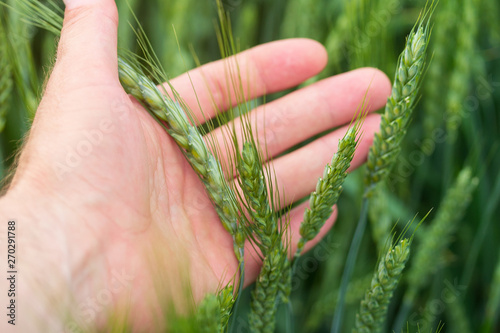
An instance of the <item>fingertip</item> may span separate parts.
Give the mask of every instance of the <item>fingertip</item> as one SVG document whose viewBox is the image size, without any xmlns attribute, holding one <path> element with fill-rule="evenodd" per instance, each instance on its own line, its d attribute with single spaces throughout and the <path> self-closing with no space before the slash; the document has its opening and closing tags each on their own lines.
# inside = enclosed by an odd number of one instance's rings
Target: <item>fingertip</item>
<svg viewBox="0 0 500 333">
<path fill-rule="evenodd" d="M 323 70 L 327 63 L 327 54 L 325 49 L 319 42 L 309 39 L 299 38 L 287 39 L 268 43 L 254 48 L 250 50 L 252 59 L 258 69 L 261 80 L 268 87 L 267 91 L 277 91 L 276 87 L 282 87 L 285 81 L 289 87 L 297 85 L 319 73 Z"/>
<path fill-rule="evenodd" d="M 308 60 L 310 65 L 315 72 L 316 75 L 323 70 L 326 66 L 328 61 L 328 54 L 326 48 L 319 42 L 315 40 L 304 38 L 299 38 L 291 40 L 297 44 L 298 51 L 304 53 L 304 58 Z"/>
</svg>

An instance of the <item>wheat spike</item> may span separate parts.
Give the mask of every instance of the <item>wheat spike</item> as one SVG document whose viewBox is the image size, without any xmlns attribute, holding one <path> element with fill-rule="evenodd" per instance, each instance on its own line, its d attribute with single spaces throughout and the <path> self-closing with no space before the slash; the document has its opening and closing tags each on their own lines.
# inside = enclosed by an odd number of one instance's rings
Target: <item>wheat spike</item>
<svg viewBox="0 0 500 333">
<path fill-rule="evenodd" d="M 277 307 L 276 300 L 280 289 L 279 286 L 281 280 L 281 276 L 286 256 L 285 258 L 277 245 L 264 259 L 262 268 L 256 282 L 254 290 L 252 292 L 251 311 L 249 316 L 250 332 L 269 333 L 274 332 L 275 322 L 275 318 Z"/>
<path fill-rule="evenodd" d="M 167 122 L 169 126 L 168 132 L 171 136 L 182 149 L 193 168 L 201 178 L 225 228 L 235 238 L 236 254 L 239 260 L 242 260 L 239 249 L 244 248 L 244 237 L 238 225 L 239 212 L 234 193 L 227 183 L 221 166 L 217 159 L 210 152 L 205 143 L 201 134 L 195 126 L 191 125 L 183 109 L 179 103 L 170 99 L 163 95 L 153 82 L 137 69 L 133 67 L 120 58 L 119 63 L 119 73 L 120 81 L 127 92 L 145 104 L 153 113 L 156 117 Z"/>
<path fill-rule="evenodd" d="M 238 167 L 240 177 L 239 182 L 247 203 L 249 212 L 253 223 L 251 227 L 258 239 L 263 257 L 271 247 L 276 234 L 278 233 L 278 228 L 276 216 L 273 212 L 270 206 L 270 202 L 268 196 L 268 188 L 259 155 L 254 143 L 249 141 L 244 143 L 242 150 L 241 156 L 239 156 Z"/>
<path fill-rule="evenodd" d="M 230 284 L 224 288 L 219 292 L 217 296 L 220 309 L 220 326 L 223 329 L 227 327 L 231 314 L 232 309 L 235 302 L 233 295 L 234 287 Z"/>
<path fill-rule="evenodd" d="M 416 102 L 419 88 L 425 67 L 426 59 L 426 51 L 430 35 L 429 24 L 426 14 L 420 19 L 420 23 L 412 31 L 407 39 L 405 48 L 399 58 L 391 95 L 388 100 L 385 110 L 381 120 L 380 132 L 375 134 L 374 142 L 370 150 L 367 163 L 367 170 L 365 181 L 367 185 L 366 194 L 367 197 L 371 196 L 375 185 L 380 182 L 386 179 L 400 151 L 400 145 L 406 133 L 414 106 Z"/>
<path fill-rule="evenodd" d="M 373 277 L 370 288 L 366 293 L 364 298 L 361 302 L 360 309 L 356 317 L 355 327 L 352 331 L 358 333 L 381 332 L 386 316 L 389 303 L 402 275 L 402 272 L 409 257 L 410 251 L 411 240 L 405 239 L 399 242 L 395 247 L 391 247 L 384 257 L 380 261 L 377 269 Z"/>
<path fill-rule="evenodd" d="M 299 256 L 307 242 L 313 239 L 319 232 L 321 228 L 332 213 L 333 207 L 337 202 L 342 190 L 342 186 L 347 175 L 347 171 L 354 156 L 359 137 L 359 132 L 361 123 L 358 123 L 346 133 L 346 134 L 340 141 L 338 147 L 338 151 L 333 157 L 330 164 L 327 164 L 324 170 L 323 175 L 317 182 L 316 189 L 311 195 L 309 201 L 310 207 L 305 210 L 303 221 L 300 228 L 300 232 L 301 238 L 298 245 L 296 256 Z"/>
<path fill-rule="evenodd" d="M 270 327 L 274 326 L 276 308 L 278 296 L 281 295 L 282 301 L 287 302 L 291 291 L 291 268 L 287 256 L 286 248 L 282 242 L 282 234 L 279 228 L 277 218 L 271 207 L 264 172 L 257 149 L 253 141 L 248 141 L 244 143 L 238 165 L 240 177 L 239 183 L 243 191 L 248 207 L 248 211 L 253 220 L 251 227 L 257 237 L 257 244 L 261 250 L 263 258 L 263 265 L 252 294 L 250 322 L 252 330 L 256 332 L 267 332 Z"/>
<path fill-rule="evenodd" d="M 233 293 L 233 289 L 232 285 L 228 285 L 215 295 L 210 293 L 205 296 L 198 306 L 196 312 L 196 318 L 198 327 L 196 332 L 217 333 L 221 333 L 225 332 L 230 316 L 232 307 L 234 303 Z"/>
<path fill-rule="evenodd" d="M 197 308 L 196 318 L 199 332 L 207 333 L 222 332 L 222 329 L 220 317 L 221 309 L 219 301 L 216 295 L 212 294 L 207 294 Z"/>
</svg>

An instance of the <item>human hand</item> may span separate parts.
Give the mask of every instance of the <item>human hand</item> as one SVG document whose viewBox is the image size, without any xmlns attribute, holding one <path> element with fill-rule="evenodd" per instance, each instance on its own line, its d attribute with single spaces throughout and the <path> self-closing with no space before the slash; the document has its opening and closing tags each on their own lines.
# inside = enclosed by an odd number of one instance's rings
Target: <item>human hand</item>
<svg viewBox="0 0 500 333">
<path fill-rule="evenodd" d="M 0 204 L 3 220 L 14 217 L 20 225 L 19 247 L 28 284 L 23 298 L 41 297 L 32 303 L 32 315 L 40 315 L 52 298 L 61 299 L 61 304 L 76 304 L 76 314 L 89 321 L 97 320 L 105 314 L 86 300 L 97 298 L 102 290 L 114 290 L 118 275 L 126 278 L 132 311 L 142 323 L 150 321 L 151 304 L 145 295 L 150 295 L 155 282 L 151 265 L 171 279 L 169 294 L 177 301 L 185 296 L 181 291 L 183 273 L 187 270 L 195 301 L 232 279 L 238 268 L 231 237 L 224 229 L 200 181 L 174 142 L 140 104 L 125 93 L 118 80 L 117 59 L 117 13 L 113 0 L 67 2 L 67 10 L 56 62 L 10 187 Z M 308 145 L 273 161 L 279 188 L 283 190 L 286 205 L 310 193 L 336 149 L 338 143 L 369 87 L 370 111 L 383 106 L 390 91 L 390 82 L 381 72 L 371 69 L 361 69 L 324 80 L 286 96 L 254 111 L 260 124 L 256 134 L 267 139 L 267 150 L 270 156 L 276 156 L 304 140 L 331 128 L 343 127 Z M 237 56 L 242 69 L 243 86 L 250 84 L 251 98 L 293 87 L 322 70 L 328 60 L 321 44 L 308 40 L 297 39 L 275 42 L 254 48 Z M 216 108 L 226 109 L 231 98 L 227 95 L 224 65 L 219 61 L 190 72 L 197 97 L 186 74 L 173 80 L 172 84 L 201 121 L 201 107 L 205 116 L 214 117 Z M 359 166 L 365 159 L 379 122 L 378 115 L 369 115 L 363 127 L 363 135 L 352 166 Z M 298 231 L 306 203 L 292 209 L 290 221 L 292 254 L 298 241 Z M 260 265 L 252 247 L 248 246 L 246 252 L 246 285 L 256 279 Z M 328 231 L 335 219 L 335 213 L 314 241 L 307 245 L 312 247 Z M 148 249 L 157 251 L 162 257 L 153 263 L 146 255 Z M 113 292 L 111 302 L 119 304 L 122 296 Z M 51 271 L 50 282 L 45 275 L 38 280 L 34 275 Z M 46 295 L 34 292 L 42 284 Z"/>
</svg>

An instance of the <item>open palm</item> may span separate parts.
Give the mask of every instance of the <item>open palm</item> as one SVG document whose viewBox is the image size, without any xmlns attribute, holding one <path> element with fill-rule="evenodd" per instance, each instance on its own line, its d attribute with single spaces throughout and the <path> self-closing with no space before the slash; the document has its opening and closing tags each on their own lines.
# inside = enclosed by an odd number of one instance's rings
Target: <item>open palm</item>
<svg viewBox="0 0 500 333">
<path fill-rule="evenodd" d="M 33 258 L 41 250 L 50 258 L 62 258 L 71 273 L 60 273 L 82 297 L 113 284 L 114 272 L 122 272 L 131 278 L 133 307 L 144 321 L 149 310 L 144 296 L 154 283 L 154 271 L 177 281 L 169 284 L 172 297 L 181 297 L 183 273 L 190 274 L 190 283 L 196 300 L 233 278 L 239 266 L 234 256 L 232 238 L 224 229 L 200 181 L 172 139 L 136 100 L 126 94 L 119 83 L 117 75 L 116 36 L 117 18 L 113 1 L 103 1 L 99 4 L 67 10 L 57 61 L 24 149 L 8 195 L 12 198 L 29 198 L 36 203 L 33 208 L 50 214 L 51 224 L 33 223 L 27 235 L 38 244 L 23 250 L 26 258 Z M 259 127 L 258 136 L 267 138 L 267 152 L 277 158 L 272 161 L 286 205 L 310 193 L 323 169 L 336 150 L 337 144 L 369 87 L 370 111 L 383 106 L 390 91 L 390 84 L 385 75 L 374 69 L 360 69 L 321 81 L 254 110 Z M 297 39 L 275 42 L 254 48 L 239 55 L 239 66 L 251 74 L 241 78 L 244 84 L 249 83 L 251 98 L 293 87 L 322 70 L 327 60 L 324 48 L 312 40 Z M 173 80 L 172 84 L 201 121 L 205 117 L 215 116 L 215 109 L 226 109 L 233 98 L 227 95 L 223 62 L 214 62 Z M 359 166 L 365 158 L 374 133 L 378 128 L 378 115 L 369 115 L 363 127 L 363 136 L 352 166 Z M 246 252 L 246 284 L 251 283 L 257 275 L 260 263 L 249 245 Z M 298 241 L 298 230 L 306 203 L 293 209 L 291 213 L 292 249 Z M 338 126 L 344 126 L 288 155 L 279 156 L 282 152 L 315 135 Z M 326 224 L 315 243 L 327 232 L 335 220 L 335 215 Z M 158 254 L 154 259 L 147 257 L 148 249 Z M 34 269 L 43 269 L 42 262 L 33 264 Z"/>
</svg>

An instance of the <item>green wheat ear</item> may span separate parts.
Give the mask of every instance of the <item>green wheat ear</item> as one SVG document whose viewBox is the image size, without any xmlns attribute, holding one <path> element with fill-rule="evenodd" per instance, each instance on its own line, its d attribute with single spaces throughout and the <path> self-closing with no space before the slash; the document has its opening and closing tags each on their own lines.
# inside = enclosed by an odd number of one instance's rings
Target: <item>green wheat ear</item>
<svg viewBox="0 0 500 333">
<path fill-rule="evenodd" d="M 273 209 L 276 204 L 279 208 L 279 191 L 274 198 L 272 183 L 273 171 L 269 168 L 263 168 L 261 155 L 258 151 L 250 129 L 244 134 L 248 137 L 239 156 L 238 168 L 240 177 L 238 181 L 244 194 L 248 211 L 253 223 L 250 227 L 254 234 L 250 239 L 260 249 L 263 260 L 263 265 L 252 292 L 251 309 L 249 316 L 250 332 L 274 332 L 278 296 L 282 294 L 282 300 L 287 303 L 291 288 L 291 271 L 287 255 L 288 246 L 282 242 L 286 227 L 282 222 L 283 216 L 279 217 Z M 242 122 L 247 122 L 244 116 Z"/>
<path fill-rule="evenodd" d="M 403 239 L 395 246 L 390 248 L 380 261 L 372 279 L 371 286 L 366 293 L 364 298 L 361 302 L 359 311 L 356 317 L 355 327 L 352 332 L 359 333 L 372 333 L 381 332 L 387 314 L 387 310 L 395 290 L 400 280 L 407 261 L 410 255 L 410 248 L 412 241 L 411 239 Z"/>
<path fill-rule="evenodd" d="M 234 303 L 233 292 L 233 287 L 230 285 L 222 289 L 217 295 L 213 294 L 207 294 L 197 308 L 196 315 L 196 320 L 198 328 L 197 332 L 215 333 L 219 332 L 221 333 L 225 332 L 230 316 L 231 310 Z"/>
<path fill-rule="evenodd" d="M 367 186 L 365 194 L 368 197 L 372 195 L 374 186 L 387 178 L 401 150 L 401 144 L 408 128 L 413 110 L 418 97 L 418 92 L 424 72 L 426 61 L 426 52 L 430 36 L 429 20 L 435 7 L 434 2 L 430 8 L 421 16 L 417 25 L 408 36 L 405 48 L 399 58 L 391 95 L 388 100 L 384 113 L 381 120 L 380 132 L 375 134 L 374 142 L 369 152 L 365 182 Z"/>
<path fill-rule="evenodd" d="M 316 189 L 311 195 L 309 201 L 309 208 L 306 208 L 300 230 L 301 238 L 299 242 L 295 257 L 299 257 L 306 243 L 316 237 L 326 221 L 331 215 L 333 211 L 333 207 L 337 202 L 342 190 L 342 186 L 347 176 L 347 171 L 351 163 L 361 135 L 361 128 L 365 118 L 367 110 L 364 100 L 353 125 L 339 142 L 337 153 L 335 153 L 330 163 L 326 165 L 322 177 L 317 181 Z"/>
<path fill-rule="evenodd" d="M 257 239 L 257 244 L 259 247 L 264 257 L 272 247 L 275 236 L 279 233 L 278 228 L 277 217 L 271 208 L 268 196 L 268 187 L 265 178 L 259 153 L 253 142 L 245 142 L 242 149 L 238 164 L 239 176 L 240 174 L 239 183 L 244 195 L 253 224 L 250 226 Z"/>
<path fill-rule="evenodd" d="M 261 271 L 257 279 L 255 287 L 252 292 L 251 311 L 249 318 L 250 332 L 269 333 L 274 332 L 276 318 L 275 318 L 277 307 L 276 301 L 280 288 L 281 274 L 284 269 L 286 258 L 282 253 L 278 247 L 275 247 L 264 259 Z"/>
<path fill-rule="evenodd" d="M 206 187 L 207 192 L 213 203 L 225 229 L 232 235 L 235 241 L 235 253 L 239 261 L 243 260 L 244 235 L 238 222 L 240 221 L 239 206 L 236 200 L 236 196 L 226 180 L 222 167 L 217 159 L 208 148 L 199 129 L 191 124 L 184 110 L 188 110 L 186 105 L 180 102 L 180 96 L 174 93 L 177 101 L 170 99 L 160 92 L 156 85 L 140 72 L 139 68 L 131 66 L 120 58 L 119 67 L 120 80 L 126 91 L 143 103 L 155 118 L 166 121 L 169 126 L 166 130 L 176 142 Z"/>
</svg>

